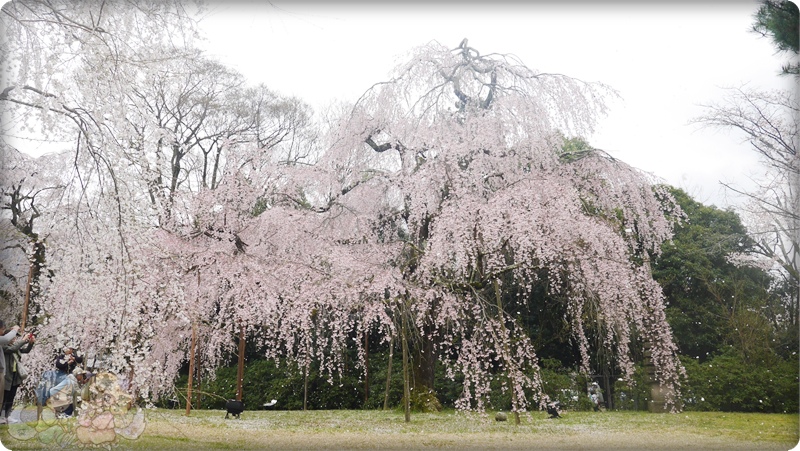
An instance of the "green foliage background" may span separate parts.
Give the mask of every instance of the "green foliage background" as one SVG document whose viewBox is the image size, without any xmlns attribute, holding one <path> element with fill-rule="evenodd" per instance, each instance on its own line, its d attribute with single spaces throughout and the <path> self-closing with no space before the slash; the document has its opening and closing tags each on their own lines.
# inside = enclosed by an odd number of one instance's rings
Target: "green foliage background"
<svg viewBox="0 0 800 451">
<path fill-rule="evenodd" d="M 674 239 L 663 246 L 663 254 L 652 263 L 653 276 L 662 286 L 668 300 L 667 315 L 688 376 L 682 386 L 685 411 L 725 411 L 790 413 L 799 411 L 800 364 L 797 347 L 798 332 L 780 323 L 781 297 L 770 291 L 771 277 L 760 269 L 734 266 L 726 259 L 730 253 L 746 251 L 753 243 L 735 212 L 701 204 L 679 189 L 671 190 L 688 219 L 676 227 Z M 586 388 L 593 379 L 578 372 L 574 346 L 567 338 L 545 340 L 543 336 L 559 336 L 559 329 L 551 324 L 558 315 L 557 302 L 539 292 L 541 305 L 533 305 L 522 324 L 540 347 L 540 372 L 544 393 L 550 400 L 559 401 L 564 411 L 592 411 Z M 349 409 L 383 409 L 389 356 L 388 346 L 371 337 L 368 396 L 363 371 L 356 367 L 355 342 L 345 358 L 345 370 L 341 376 L 329 381 L 313 364 L 309 369 L 307 408 L 311 410 Z M 304 372 L 291 361 L 276 362 L 259 358 L 258 350 L 248 345 L 245 368 L 243 400 L 248 410 L 257 410 L 272 399 L 279 401 L 274 410 L 301 410 L 304 406 Z M 233 356 L 229 367 L 219 368 L 214 377 L 203 376 L 196 388 L 195 408 L 224 409 L 225 400 L 236 398 L 236 363 Z M 411 393 L 411 411 L 420 412 L 453 408 L 461 393 L 463 376 L 450 381 L 445 375 L 444 365 L 440 362 L 435 365 L 435 385 L 432 392 Z M 643 362 L 639 361 L 632 381 L 612 380 L 612 392 L 603 394 L 615 410 L 648 410 L 650 390 Z M 403 392 L 402 368 L 399 349 L 395 349 L 388 401 L 389 409 L 401 409 Z M 504 375 L 497 373 L 492 381 L 492 390 L 487 407 L 492 410 L 510 410 L 510 392 L 503 389 Z M 177 391 L 185 396 L 186 375 L 176 382 Z"/>
</svg>

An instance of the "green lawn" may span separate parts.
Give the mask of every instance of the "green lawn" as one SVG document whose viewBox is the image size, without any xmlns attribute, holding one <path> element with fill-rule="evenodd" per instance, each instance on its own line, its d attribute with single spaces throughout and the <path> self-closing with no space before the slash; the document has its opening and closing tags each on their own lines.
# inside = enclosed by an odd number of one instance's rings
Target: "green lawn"
<svg viewBox="0 0 800 451">
<path fill-rule="evenodd" d="M 762 414 L 694 412 L 675 414 L 653 414 L 642 412 L 565 412 L 562 419 L 548 419 L 544 412 L 523 416 L 520 426 L 515 425 L 511 416 L 507 422 L 496 422 L 493 415 L 464 414 L 451 411 L 433 414 L 413 414 L 411 423 L 404 423 L 402 411 L 245 411 L 240 419 L 224 419 L 224 411 L 213 410 L 195 411 L 188 418 L 182 410 L 146 410 L 146 428 L 135 441 L 117 437 L 116 449 L 182 449 L 186 450 L 207 449 L 321 449 L 330 450 L 353 449 L 437 449 L 490 449 L 503 450 L 526 449 L 622 449 L 697 450 L 709 449 L 730 450 L 789 450 L 798 444 L 798 414 Z M 0 426 L 0 441 L 12 450 L 79 448 L 75 439 L 75 420 L 59 420 L 27 429 L 28 435 L 8 429 L 20 425 Z"/>
</svg>

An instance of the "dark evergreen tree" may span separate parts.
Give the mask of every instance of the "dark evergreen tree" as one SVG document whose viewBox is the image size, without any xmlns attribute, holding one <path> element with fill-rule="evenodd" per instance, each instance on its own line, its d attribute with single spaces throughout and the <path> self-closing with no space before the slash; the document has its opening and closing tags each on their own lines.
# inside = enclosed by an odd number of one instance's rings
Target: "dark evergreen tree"
<svg viewBox="0 0 800 451">
<path fill-rule="evenodd" d="M 755 14 L 755 22 L 753 26 L 753 31 L 765 37 L 770 37 L 778 50 L 792 52 L 796 57 L 800 51 L 800 11 L 795 3 L 788 1 L 765 0 Z M 800 75 L 800 62 L 795 61 L 794 63 L 790 62 L 782 68 L 784 74 Z"/>
<path fill-rule="evenodd" d="M 759 268 L 735 266 L 728 261 L 728 255 L 735 252 L 744 252 L 755 245 L 735 212 L 701 204 L 680 189 L 673 189 L 672 193 L 687 216 L 687 221 L 677 227 L 672 242 L 663 246 L 663 254 L 653 262 L 653 276 L 662 286 L 668 300 L 667 315 L 681 354 L 704 361 L 733 346 L 751 360 L 769 355 L 776 323 L 770 316 L 770 304 L 776 301 L 769 292 L 771 281 L 769 274 Z"/>
</svg>

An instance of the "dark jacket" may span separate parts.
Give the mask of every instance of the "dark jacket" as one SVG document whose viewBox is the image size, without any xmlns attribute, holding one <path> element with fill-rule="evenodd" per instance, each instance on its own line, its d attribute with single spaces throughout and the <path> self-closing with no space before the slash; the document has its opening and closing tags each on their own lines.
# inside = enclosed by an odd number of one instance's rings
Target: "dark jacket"
<svg viewBox="0 0 800 451">
<path fill-rule="evenodd" d="M 18 331 L 14 330 L 10 330 L 4 335 L 0 335 L 0 371 L 5 372 L 5 364 L 6 360 L 4 356 L 3 348 L 7 345 L 11 344 L 12 340 L 16 337 Z"/>
<path fill-rule="evenodd" d="M 75 357 L 74 362 L 70 363 L 69 364 L 67 354 L 60 354 L 56 359 L 55 364 L 56 368 L 62 371 L 67 374 L 70 374 L 78 365 L 83 363 L 83 356 L 78 356 L 74 350 L 71 355 Z"/>
<path fill-rule="evenodd" d="M 21 359 L 20 354 L 26 354 L 30 352 L 34 344 L 35 343 L 28 342 L 20 338 L 18 338 L 11 343 L 2 346 L 5 364 L 5 389 L 9 390 L 14 386 L 20 385 L 22 381 L 19 377 L 17 371 L 14 371 L 13 359 L 15 354 Z"/>
</svg>

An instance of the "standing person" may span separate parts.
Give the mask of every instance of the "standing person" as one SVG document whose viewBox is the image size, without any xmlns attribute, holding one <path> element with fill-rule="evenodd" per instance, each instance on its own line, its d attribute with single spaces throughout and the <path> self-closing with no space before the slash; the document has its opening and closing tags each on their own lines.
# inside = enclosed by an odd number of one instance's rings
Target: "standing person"
<svg viewBox="0 0 800 451">
<path fill-rule="evenodd" d="M 588 390 L 590 399 L 591 399 L 593 405 L 594 411 L 601 411 L 601 407 L 603 406 L 604 402 L 602 391 L 597 382 L 592 382 Z"/>
<path fill-rule="evenodd" d="M 4 400 L 2 403 L 2 409 L 4 412 L 4 417 L 7 422 L 12 409 L 18 386 L 23 382 L 24 377 L 20 370 L 21 354 L 26 354 L 30 352 L 34 344 L 35 340 L 33 334 L 28 334 L 19 337 L 11 343 L 2 347 L 5 357 L 5 383 Z"/>
<path fill-rule="evenodd" d="M 20 326 L 14 325 L 9 332 L 6 331 L 5 322 L 0 319 L 0 372 L 3 376 L 0 380 L 0 406 L 3 404 L 5 388 L 5 356 L 3 351 L 3 347 L 11 342 L 16 336 Z M 4 415 L 0 415 L 0 424 L 6 424 L 6 420 Z"/>
</svg>

